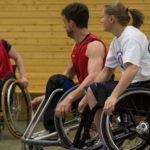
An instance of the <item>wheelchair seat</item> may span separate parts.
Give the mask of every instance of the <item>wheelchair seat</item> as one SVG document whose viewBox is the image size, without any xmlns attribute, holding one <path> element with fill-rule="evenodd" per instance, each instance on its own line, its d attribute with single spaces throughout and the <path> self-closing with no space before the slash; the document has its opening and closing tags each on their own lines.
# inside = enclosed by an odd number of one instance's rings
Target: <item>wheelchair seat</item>
<svg viewBox="0 0 150 150">
<path fill-rule="evenodd" d="M 150 89 L 150 83 L 147 83 L 142 86 L 149 89 Z"/>
</svg>

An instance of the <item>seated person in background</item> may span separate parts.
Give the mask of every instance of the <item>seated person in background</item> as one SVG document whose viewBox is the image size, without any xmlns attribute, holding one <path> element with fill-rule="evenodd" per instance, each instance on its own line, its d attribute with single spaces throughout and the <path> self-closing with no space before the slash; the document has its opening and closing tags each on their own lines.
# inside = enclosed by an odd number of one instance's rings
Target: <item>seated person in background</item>
<svg viewBox="0 0 150 150">
<path fill-rule="evenodd" d="M 21 57 L 11 45 L 5 40 L 0 40 L 0 92 L 2 87 L 1 85 L 3 80 L 7 74 L 14 72 L 12 65 L 10 61 L 10 58 L 14 60 L 16 63 L 18 70 L 19 70 L 20 78 L 21 85 L 25 88 L 28 86 L 28 81 L 26 77 L 24 68 L 24 64 Z M 4 120 L 3 116 L 0 116 L 0 122 L 3 122 Z M 1 96 L 0 98 L 0 107 L 1 105 Z"/>
<path fill-rule="evenodd" d="M 143 24 L 144 20 L 144 15 L 139 10 L 125 7 L 123 3 L 119 2 L 113 2 L 105 5 L 102 13 L 102 17 L 101 22 L 103 25 L 105 31 L 110 32 L 115 35 L 115 36 L 110 46 L 110 49 L 107 56 L 105 66 L 99 74 L 95 80 L 94 83 L 86 87 L 86 95 L 84 96 L 84 100 L 87 101 L 91 110 L 98 102 L 98 97 L 100 97 L 99 92 L 98 94 L 98 89 L 103 87 L 105 90 L 107 100 L 102 101 L 98 104 L 102 103 L 102 107 L 105 113 L 110 115 L 114 112 L 116 102 L 118 98 L 127 88 L 140 87 L 146 83 L 150 83 L 150 46 L 149 42 L 147 38 L 138 28 Z M 122 70 L 122 75 L 119 81 L 106 82 L 115 69 L 119 65 Z M 94 120 L 98 130 L 100 139 L 102 139 L 100 131 L 100 118 L 102 109 L 96 112 Z M 132 25 L 128 25 L 130 19 L 129 12 L 133 19 Z M 61 112 L 64 113 L 66 112 Z"/>
<path fill-rule="evenodd" d="M 0 83 L 1 83 L 5 76 L 9 73 L 13 72 L 13 68 L 11 62 L 10 63 L 10 58 L 14 60 L 16 63 L 17 67 L 19 71 L 20 77 L 20 81 L 23 87 L 26 88 L 28 85 L 28 81 L 25 74 L 24 65 L 23 61 L 21 57 L 11 45 L 5 40 L 0 40 Z"/>
<path fill-rule="evenodd" d="M 45 100 L 47 100 L 50 95 L 53 91 L 54 90 L 59 88 L 67 81 L 71 82 L 70 83 L 70 87 L 68 89 L 75 85 L 73 81 L 73 80 L 76 74 L 78 79 L 79 85 L 79 87 L 68 95 L 59 105 L 60 110 L 64 110 L 68 111 L 68 109 L 71 105 L 72 102 L 77 100 L 83 96 L 84 94 L 84 87 L 92 83 L 96 77 L 103 67 L 104 66 L 107 53 L 107 50 L 105 45 L 101 40 L 101 39 L 96 36 L 88 31 L 88 27 L 89 11 L 86 5 L 79 3 L 73 3 L 68 5 L 62 10 L 61 15 L 62 13 L 62 18 L 66 32 L 69 37 L 74 39 L 75 43 L 72 49 L 71 55 L 71 59 L 65 72 L 62 74 L 52 76 L 48 81 L 45 95 L 36 98 L 32 101 L 31 106 L 33 110 L 36 110 L 39 104 L 45 96 Z M 50 132 L 51 133 L 55 131 L 54 122 L 54 108 L 55 110 L 57 104 L 60 97 L 57 93 L 56 96 L 58 98 L 53 98 L 51 103 L 49 105 L 44 113 L 44 126 L 47 131 L 48 132 L 43 133 L 41 136 Z"/>
</svg>

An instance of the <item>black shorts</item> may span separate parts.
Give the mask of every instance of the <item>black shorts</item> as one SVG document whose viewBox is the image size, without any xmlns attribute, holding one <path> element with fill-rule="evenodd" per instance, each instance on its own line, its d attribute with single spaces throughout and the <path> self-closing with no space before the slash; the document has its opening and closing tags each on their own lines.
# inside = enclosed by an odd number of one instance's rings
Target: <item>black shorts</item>
<svg viewBox="0 0 150 150">
<path fill-rule="evenodd" d="M 84 88 L 87 90 L 87 88 L 89 88 L 90 87 L 94 96 L 98 102 L 101 108 L 102 107 L 103 107 L 106 100 L 111 94 L 114 89 L 118 83 L 118 81 L 109 81 L 102 84 L 103 83 L 94 83 Z M 142 87 L 144 84 L 149 83 L 150 83 L 150 80 L 146 80 L 148 81 L 143 81 L 136 83 L 133 84 L 133 83 L 129 85 L 127 89 L 130 88 L 138 87 Z M 100 90 L 101 89 L 103 90 Z"/>
</svg>

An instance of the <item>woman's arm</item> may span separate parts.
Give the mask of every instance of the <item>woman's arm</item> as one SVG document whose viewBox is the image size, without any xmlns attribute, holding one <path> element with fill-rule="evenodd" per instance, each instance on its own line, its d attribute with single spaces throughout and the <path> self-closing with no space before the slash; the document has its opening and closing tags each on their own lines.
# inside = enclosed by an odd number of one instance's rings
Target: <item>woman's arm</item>
<svg viewBox="0 0 150 150">
<path fill-rule="evenodd" d="M 106 114 L 112 114 L 113 110 L 114 112 L 116 101 L 117 103 L 117 98 L 122 94 L 131 83 L 134 78 L 136 75 L 138 71 L 138 66 L 134 65 L 130 63 L 126 63 L 126 69 L 119 82 L 108 99 L 107 99 L 105 103 L 104 108 L 103 108 Z"/>
</svg>

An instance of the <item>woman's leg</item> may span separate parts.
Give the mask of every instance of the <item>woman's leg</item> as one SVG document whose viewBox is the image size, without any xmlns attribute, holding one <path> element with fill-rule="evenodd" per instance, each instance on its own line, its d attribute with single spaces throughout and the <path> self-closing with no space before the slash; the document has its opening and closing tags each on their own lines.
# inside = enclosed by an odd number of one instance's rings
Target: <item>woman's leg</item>
<svg viewBox="0 0 150 150">
<path fill-rule="evenodd" d="M 110 82 L 106 82 L 102 84 L 100 83 L 94 83 L 84 89 L 86 89 L 85 95 L 86 94 L 87 101 L 91 110 L 92 110 L 94 106 L 99 102 L 97 101 L 102 101 L 98 103 L 102 105 L 104 104 L 107 97 L 109 97 L 113 90 L 116 86 L 118 83 L 118 81 L 108 81 Z M 99 134 L 100 139 L 103 139 L 101 138 L 100 127 L 100 120 L 102 112 L 102 109 L 99 109 L 96 113 L 94 117 L 94 121 L 97 128 L 97 130 Z M 101 89 L 103 87 L 105 90 L 105 97 L 103 94 L 101 97 L 100 93 L 102 93 L 98 90 Z"/>
</svg>

